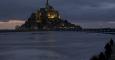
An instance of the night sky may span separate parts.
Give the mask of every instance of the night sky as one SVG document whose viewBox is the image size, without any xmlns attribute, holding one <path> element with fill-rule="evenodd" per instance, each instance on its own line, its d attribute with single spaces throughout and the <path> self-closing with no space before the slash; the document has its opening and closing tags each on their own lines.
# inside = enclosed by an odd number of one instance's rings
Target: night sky
<svg viewBox="0 0 115 60">
<path fill-rule="evenodd" d="M 49 1 L 50 5 L 51 5 L 57 10 L 58 10 L 61 15 L 62 18 L 65 19 L 66 19 L 71 22 L 81 24 L 85 26 L 86 23 L 88 25 L 90 23 L 89 27 L 92 23 L 95 28 L 98 24 L 98 27 L 100 23 L 100 25 L 108 25 L 108 26 L 109 27 L 114 27 L 115 23 L 115 0 L 49 0 L 50 2 Z M 30 15 L 31 13 L 36 11 L 38 9 L 45 6 L 45 0 L 0 0 L 0 20 L 5 20 L 14 18 L 19 19 L 27 20 L 27 19 Z M 106 24 L 104 24 L 105 22 Z M 110 24 L 109 26 L 108 24 Z"/>
</svg>

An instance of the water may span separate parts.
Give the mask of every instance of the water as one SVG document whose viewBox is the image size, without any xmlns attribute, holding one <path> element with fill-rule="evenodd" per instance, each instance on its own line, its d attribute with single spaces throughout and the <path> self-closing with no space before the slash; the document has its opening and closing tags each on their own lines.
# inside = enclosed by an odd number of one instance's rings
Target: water
<svg viewBox="0 0 115 60">
<path fill-rule="evenodd" d="M 115 39 L 114 35 L 105 34 L 95 33 L 76 32 L 10 32 L 8 33 L 0 33 L 0 60 L 89 60 L 93 55 L 97 55 L 98 54 L 102 51 L 104 51 L 103 46 L 104 48 L 104 46 L 112 37 L 115 41 Z"/>
</svg>

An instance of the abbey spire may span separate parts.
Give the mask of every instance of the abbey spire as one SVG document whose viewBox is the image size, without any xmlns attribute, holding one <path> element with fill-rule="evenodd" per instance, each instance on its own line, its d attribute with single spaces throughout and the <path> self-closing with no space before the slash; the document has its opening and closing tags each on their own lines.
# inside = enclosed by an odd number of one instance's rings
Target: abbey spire
<svg viewBox="0 0 115 60">
<path fill-rule="evenodd" d="M 46 8 L 50 7 L 49 6 L 49 0 L 46 0 Z"/>
</svg>

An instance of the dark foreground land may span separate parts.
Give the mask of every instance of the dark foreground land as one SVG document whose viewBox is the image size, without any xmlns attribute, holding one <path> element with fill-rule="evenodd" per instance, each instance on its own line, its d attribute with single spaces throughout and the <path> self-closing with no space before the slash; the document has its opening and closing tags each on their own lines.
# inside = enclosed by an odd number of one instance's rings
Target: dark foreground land
<svg viewBox="0 0 115 60">
<path fill-rule="evenodd" d="M 104 51 L 102 52 L 100 52 L 100 54 L 96 56 L 94 56 L 89 60 L 115 60 L 115 45 L 113 39 L 109 39 L 111 40 L 104 46 Z"/>
<path fill-rule="evenodd" d="M 115 45 L 114 43 L 112 50 L 113 51 L 110 59 L 108 60 L 115 60 Z"/>
</svg>

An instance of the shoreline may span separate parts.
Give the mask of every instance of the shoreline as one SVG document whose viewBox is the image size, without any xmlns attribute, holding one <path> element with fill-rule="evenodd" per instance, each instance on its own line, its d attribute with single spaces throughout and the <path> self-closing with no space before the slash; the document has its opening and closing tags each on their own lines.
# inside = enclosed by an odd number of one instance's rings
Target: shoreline
<svg viewBox="0 0 115 60">
<path fill-rule="evenodd" d="M 4 29 L 0 30 L 0 33 L 7 32 L 35 32 L 48 31 L 66 31 L 70 32 L 68 31 L 73 32 L 82 32 L 93 33 L 97 33 L 108 34 L 115 35 L 115 29 L 83 29 L 79 30 L 75 29 L 76 30 L 68 29 L 69 30 L 64 29 L 54 30 L 21 30 L 9 29 L 5 29 L 3 30 Z"/>
<path fill-rule="evenodd" d="M 65 29 L 53 30 L 21 30 L 9 29 L 4 29 L 2 30 L 1 28 L 0 32 L 28 32 L 31 31 L 29 32 L 33 31 L 32 32 L 36 31 L 34 32 L 39 31 L 75 31 L 82 32 L 86 32 L 99 33 L 111 34 L 115 34 L 115 29 L 113 30 L 106 30 L 102 31 L 102 29 L 100 32 L 100 29 L 98 30 L 91 29 L 93 30 L 83 29 L 81 30 L 77 29 L 73 30 L 75 29 Z"/>
</svg>

